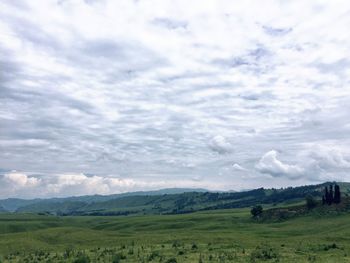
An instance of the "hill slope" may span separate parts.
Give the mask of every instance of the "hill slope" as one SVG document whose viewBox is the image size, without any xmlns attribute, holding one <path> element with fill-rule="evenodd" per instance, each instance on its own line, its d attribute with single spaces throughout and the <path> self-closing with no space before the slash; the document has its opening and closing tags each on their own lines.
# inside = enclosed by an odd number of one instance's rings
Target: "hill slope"
<svg viewBox="0 0 350 263">
<path fill-rule="evenodd" d="M 295 187 L 290 187 L 282 189 L 267 189 L 261 188 L 244 192 L 226 192 L 222 193 L 202 192 L 187 192 L 180 194 L 146 195 L 137 195 L 123 196 L 116 198 L 112 196 L 104 197 L 109 199 L 105 201 L 87 201 L 82 198 L 77 197 L 58 201 L 54 199 L 46 200 L 20 207 L 16 210 L 19 212 L 34 212 L 47 213 L 61 215 L 118 215 L 141 214 L 172 214 L 187 213 L 197 211 L 220 209 L 249 207 L 258 204 L 267 204 L 290 203 L 297 202 L 304 199 L 308 193 L 318 198 L 322 197 L 324 186 L 329 183 L 324 184 Z M 343 193 L 348 193 L 350 188 L 350 183 L 342 183 L 341 186 Z"/>
<path fill-rule="evenodd" d="M 78 196 L 62 198 L 37 199 L 32 199 L 26 200 L 28 199 L 11 198 L 0 200 L 0 205 L 7 210 L 12 212 L 17 210 L 18 208 L 37 204 L 41 203 L 47 205 L 52 204 L 56 204 L 66 202 L 80 202 L 87 203 L 102 202 L 114 199 L 131 196 L 148 196 L 168 194 L 177 194 L 189 192 L 208 192 L 208 190 L 204 189 L 180 188 L 168 188 L 152 191 L 146 191 L 130 192 L 118 194 L 108 195 L 94 195 Z"/>
<path fill-rule="evenodd" d="M 127 217 L 61 217 L 26 214 L 8 214 L 0 215 L 0 257 L 3 262 L 111 262 L 116 255 L 124 256 L 122 260 L 113 262 L 133 263 L 138 262 L 185 262 L 190 263 L 207 262 L 281 262 L 285 263 L 306 262 L 350 262 L 350 213 L 330 217 L 307 215 L 280 222 L 257 222 L 250 217 L 249 209 L 230 209 L 228 210 L 206 211 L 182 215 L 160 215 Z M 77 260 L 82 252 L 90 257 L 90 261 Z"/>
<path fill-rule="evenodd" d="M 0 213 L 6 212 L 8 211 L 1 206 L 0 207 Z"/>
</svg>

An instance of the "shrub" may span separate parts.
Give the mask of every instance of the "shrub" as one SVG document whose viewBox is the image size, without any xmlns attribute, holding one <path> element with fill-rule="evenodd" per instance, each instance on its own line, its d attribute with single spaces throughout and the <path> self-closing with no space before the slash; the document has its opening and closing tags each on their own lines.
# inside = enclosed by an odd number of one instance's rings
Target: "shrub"
<svg viewBox="0 0 350 263">
<path fill-rule="evenodd" d="M 317 202 L 312 195 L 307 195 L 306 198 L 306 205 L 309 210 L 315 208 L 317 206 Z"/>
<path fill-rule="evenodd" d="M 167 260 L 166 263 L 177 263 L 177 262 L 176 258 L 171 258 Z"/>
<path fill-rule="evenodd" d="M 85 254 L 79 254 L 77 258 L 77 259 L 74 260 L 73 263 L 90 263 L 90 258 Z"/>
<path fill-rule="evenodd" d="M 67 247 L 64 252 L 63 255 L 64 258 L 66 259 L 70 257 L 73 253 L 74 251 L 73 247 Z"/>
<path fill-rule="evenodd" d="M 113 255 L 112 258 L 112 263 L 119 263 L 121 259 L 120 258 L 119 256 L 115 255 Z"/>
<path fill-rule="evenodd" d="M 324 245 L 324 246 L 323 250 L 327 251 L 331 249 L 339 249 L 339 247 L 334 243 L 329 245 Z"/>
<path fill-rule="evenodd" d="M 126 259 L 126 256 L 121 253 L 117 253 L 119 254 L 114 254 L 112 257 L 112 262 L 115 263 L 119 263 L 122 259 Z"/>
<path fill-rule="evenodd" d="M 157 257 L 159 257 L 159 252 L 157 251 L 152 251 L 152 252 L 148 257 L 148 261 L 152 261 L 153 260 Z"/>
<path fill-rule="evenodd" d="M 263 261 L 267 260 L 276 259 L 279 257 L 278 253 L 271 247 L 270 247 L 266 245 L 262 245 L 264 246 L 259 246 L 253 251 L 252 252 L 250 257 L 251 261 L 252 262 L 256 262 Z"/>
<path fill-rule="evenodd" d="M 261 205 L 257 205 L 255 206 L 251 209 L 251 213 L 254 218 L 258 217 L 262 214 L 263 210 L 262 206 Z"/>
<path fill-rule="evenodd" d="M 177 240 L 175 240 L 172 245 L 173 248 L 176 248 L 181 246 L 181 243 Z"/>
</svg>

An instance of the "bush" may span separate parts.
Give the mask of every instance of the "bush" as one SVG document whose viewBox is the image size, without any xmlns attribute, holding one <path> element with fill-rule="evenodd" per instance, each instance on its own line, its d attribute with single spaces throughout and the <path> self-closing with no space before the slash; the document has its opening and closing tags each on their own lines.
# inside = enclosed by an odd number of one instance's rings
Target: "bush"
<svg viewBox="0 0 350 263">
<path fill-rule="evenodd" d="M 119 263 L 120 261 L 121 260 L 119 256 L 115 255 L 112 257 L 112 263 Z"/>
<path fill-rule="evenodd" d="M 75 263 L 90 263 L 90 259 L 87 255 L 83 254 L 78 255 L 78 258 L 73 261 Z"/>
<path fill-rule="evenodd" d="M 256 262 L 268 260 L 275 259 L 276 259 L 280 256 L 278 254 L 273 248 L 266 245 L 262 245 L 264 246 L 259 246 L 252 252 L 250 257 L 251 261 L 252 262 Z"/>
<path fill-rule="evenodd" d="M 177 263 L 177 262 L 176 258 L 171 258 L 167 260 L 166 263 Z"/>
<path fill-rule="evenodd" d="M 148 261 L 152 261 L 156 258 L 160 256 L 160 255 L 158 251 L 151 251 L 153 252 L 149 255 L 148 260 Z"/>
<path fill-rule="evenodd" d="M 307 195 L 306 198 L 306 205 L 309 210 L 315 208 L 317 206 L 317 202 L 312 195 Z"/>
<path fill-rule="evenodd" d="M 327 245 L 324 246 L 323 250 L 326 251 L 330 250 L 331 249 L 339 249 L 339 248 L 334 242 L 333 244 Z"/>
<path fill-rule="evenodd" d="M 74 252 L 74 251 L 73 247 L 67 247 L 64 252 L 63 255 L 64 258 L 66 259 L 70 257 Z"/>
<path fill-rule="evenodd" d="M 172 245 L 173 248 L 176 248 L 181 246 L 181 243 L 177 240 L 175 240 Z"/>
<path fill-rule="evenodd" d="M 255 206 L 251 209 L 251 213 L 254 218 L 258 217 L 262 214 L 263 210 L 262 206 L 261 205 L 257 205 Z"/>
<path fill-rule="evenodd" d="M 112 263 L 119 263 L 122 259 L 126 259 L 126 256 L 121 253 L 117 253 L 119 254 L 114 254 L 112 257 Z"/>
</svg>

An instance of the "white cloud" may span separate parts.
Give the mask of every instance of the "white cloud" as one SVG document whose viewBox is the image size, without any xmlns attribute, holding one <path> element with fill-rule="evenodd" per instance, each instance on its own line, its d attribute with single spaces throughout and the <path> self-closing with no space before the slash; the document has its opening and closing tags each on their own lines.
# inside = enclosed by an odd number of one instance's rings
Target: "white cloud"
<svg viewBox="0 0 350 263">
<path fill-rule="evenodd" d="M 243 171 L 247 171 L 247 169 L 246 169 L 240 165 L 236 163 L 235 162 L 232 166 L 232 167 L 234 170 Z"/>
<path fill-rule="evenodd" d="M 257 170 L 262 173 L 269 174 L 275 177 L 278 176 L 290 179 L 298 179 L 303 178 L 304 180 L 317 182 L 330 180 L 345 181 L 350 179 L 348 172 L 350 165 L 350 154 L 344 151 L 338 146 L 330 145 L 325 143 L 323 144 L 305 144 L 304 149 L 297 152 L 295 160 L 296 164 L 292 165 L 284 163 L 277 158 L 277 152 L 273 150 L 266 153 L 263 156 L 256 165 Z"/>
<path fill-rule="evenodd" d="M 317 145 L 312 145 L 307 147 L 309 148 L 300 153 L 300 157 L 307 161 L 309 166 L 314 166 L 315 168 L 322 169 L 326 170 L 336 168 L 350 168 L 350 164 L 349 155 L 345 156 L 347 154 L 338 146 L 334 146 L 315 144 Z"/>
<path fill-rule="evenodd" d="M 32 173 L 19 172 L 13 171 L 0 176 L 0 199 L 12 197 L 29 198 L 34 198 L 61 197 L 87 195 L 101 194 L 105 195 L 112 194 L 116 194 L 126 192 L 154 190 L 164 188 L 186 188 L 190 187 L 195 188 L 206 188 L 221 189 L 225 186 L 223 182 L 212 183 L 212 182 L 195 177 L 186 179 L 180 181 L 175 179 L 170 180 L 146 179 L 141 178 L 137 179 L 120 178 L 109 176 L 104 176 L 80 174 L 68 173 L 70 174 L 50 174 L 40 175 Z"/>
<path fill-rule="evenodd" d="M 264 154 L 256 166 L 257 169 L 262 173 L 268 174 L 274 177 L 282 177 L 284 176 L 288 178 L 293 179 L 300 178 L 305 173 L 304 169 L 296 165 L 292 165 L 284 163 L 277 159 L 277 153 L 275 150 L 271 150 Z"/>
<path fill-rule="evenodd" d="M 221 154 L 223 154 L 231 152 L 233 149 L 232 145 L 226 140 L 226 138 L 220 135 L 216 135 L 218 136 L 213 137 L 209 144 L 209 146 L 212 150 Z"/>
<path fill-rule="evenodd" d="M 37 178 L 33 177 L 30 177 L 23 173 L 16 172 L 14 171 L 15 172 L 7 173 L 3 177 L 5 181 L 6 181 L 12 185 L 16 188 L 33 187 L 37 186 L 40 184 L 41 180 Z"/>
</svg>

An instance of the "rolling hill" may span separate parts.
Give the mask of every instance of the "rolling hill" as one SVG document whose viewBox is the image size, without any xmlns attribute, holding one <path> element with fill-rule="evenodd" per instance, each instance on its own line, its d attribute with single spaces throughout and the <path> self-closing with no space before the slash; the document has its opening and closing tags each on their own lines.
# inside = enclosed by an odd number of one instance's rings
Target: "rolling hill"
<svg viewBox="0 0 350 263">
<path fill-rule="evenodd" d="M 0 207 L 0 213 L 9 212 L 1 206 Z"/>
<path fill-rule="evenodd" d="M 77 196 L 61 198 L 38 199 L 27 199 L 11 198 L 0 200 L 0 205 L 8 211 L 13 212 L 22 207 L 38 204 L 40 203 L 48 205 L 52 203 L 55 204 L 67 202 L 73 202 L 71 203 L 80 202 L 87 203 L 102 202 L 110 200 L 115 199 L 131 196 L 150 196 L 168 194 L 177 194 L 189 192 L 209 192 L 205 189 L 179 188 L 168 188 L 152 191 L 146 191 L 130 192 L 118 194 L 106 195 L 95 195 Z"/>
<path fill-rule="evenodd" d="M 276 205 L 282 203 L 291 203 L 300 201 L 304 199 L 306 195 L 310 194 L 318 198 L 322 196 L 324 187 L 330 183 L 323 183 L 323 184 L 284 188 L 280 189 L 267 189 L 261 188 L 243 192 L 209 192 L 197 191 L 172 190 L 172 194 L 168 194 L 169 191 L 162 190 L 153 192 L 145 192 L 129 193 L 120 195 L 73 197 L 60 199 L 56 198 L 38 201 L 20 206 L 16 209 L 16 212 L 24 212 L 45 213 L 59 215 L 110 215 L 151 214 L 179 214 L 197 211 L 221 209 L 249 207 L 258 204 Z M 350 183 L 339 183 L 343 194 L 350 193 Z M 177 191 L 184 191 L 181 193 L 173 193 Z"/>
</svg>

